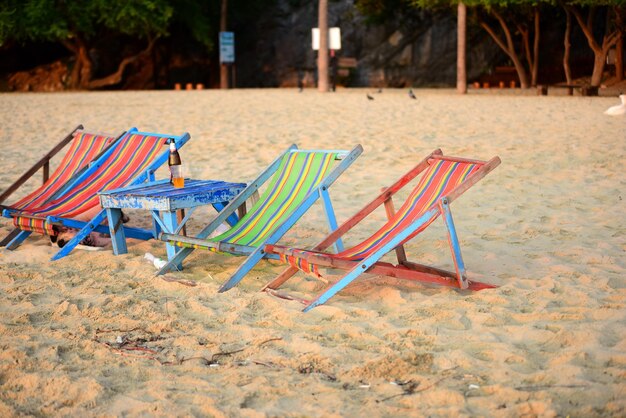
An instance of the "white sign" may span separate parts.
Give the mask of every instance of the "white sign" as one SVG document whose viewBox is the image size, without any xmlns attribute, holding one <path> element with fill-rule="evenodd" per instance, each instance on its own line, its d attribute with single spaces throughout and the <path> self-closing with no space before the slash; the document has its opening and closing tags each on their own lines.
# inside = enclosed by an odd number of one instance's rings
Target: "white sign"
<svg viewBox="0 0 626 418">
<path fill-rule="evenodd" d="M 235 62 L 235 49 L 234 32 L 219 32 L 219 57 L 221 63 L 231 63 Z"/>
<path fill-rule="evenodd" d="M 329 28 L 329 32 L 328 41 L 330 50 L 341 50 L 341 36 L 339 27 L 333 27 Z M 319 28 L 312 28 L 312 44 L 313 50 L 319 50 Z"/>
</svg>

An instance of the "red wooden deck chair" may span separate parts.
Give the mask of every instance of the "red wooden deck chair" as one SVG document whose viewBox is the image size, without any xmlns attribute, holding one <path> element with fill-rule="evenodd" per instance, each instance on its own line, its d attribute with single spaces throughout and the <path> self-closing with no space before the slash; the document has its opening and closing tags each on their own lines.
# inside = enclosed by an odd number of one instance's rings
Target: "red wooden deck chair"
<svg viewBox="0 0 626 418">
<path fill-rule="evenodd" d="M 166 144 L 169 139 L 174 139 L 178 148 L 182 147 L 190 138 L 188 133 L 178 136 L 141 132 L 133 127 L 119 139 L 78 175 L 73 177 L 65 190 L 59 195 L 42 203 L 29 204 L 19 209 L 5 209 L 2 215 L 13 218 L 14 225 L 20 229 L 20 233 L 5 247 L 10 250 L 14 249 L 33 232 L 49 235 L 56 235 L 59 225 L 80 230 L 51 260 L 55 260 L 65 256 L 93 231 L 108 233 L 109 227 L 101 224 L 106 218 L 106 211 L 100 208 L 97 192 L 138 184 L 148 180 L 154 180 L 154 173 L 167 159 L 169 150 Z M 152 239 L 152 231 L 124 227 L 127 236 L 140 239 Z M 92 218 L 85 219 L 85 215 L 97 212 Z"/>
<path fill-rule="evenodd" d="M 16 191 L 41 168 L 43 172 L 43 184 L 28 195 L 10 205 L 0 205 L 0 209 L 23 210 L 29 207 L 35 207 L 59 195 L 65 190 L 72 178 L 82 171 L 110 145 L 116 140 L 115 136 L 105 134 L 93 133 L 83 130 L 83 126 L 79 125 L 33 166 L 28 170 L 5 191 L 0 196 L 0 204 Z M 70 143 L 66 152 L 55 171 L 49 175 L 50 160 Z M 21 231 L 17 228 L 0 242 L 0 247 L 5 246 Z"/>
<path fill-rule="evenodd" d="M 311 251 L 297 249 L 276 245 L 265 245 L 266 254 L 279 255 L 282 262 L 290 264 L 289 268 L 262 289 L 281 297 L 299 300 L 307 305 L 305 311 L 324 303 L 351 282 L 364 273 L 407 279 L 465 289 L 478 290 L 496 286 L 468 280 L 461 254 L 460 248 L 450 209 L 450 203 L 501 163 L 497 156 L 487 162 L 483 161 L 444 156 L 440 150 L 436 150 L 378 196 L 355 215 L 330 234 Z M 407 261 L 403 244 L 427 228 L 439 215 L 443 215 L 456 272 L 451 272 Z M 299 270 L 321 277 L 319 266 L 347 271 L 345 275 L 337 282 L 329 285 L 326 290 L 312 301 L 301 300 L 275 291 Z M 340 249 L 336 255 L 323 251 L 338 241 L 343 235 L 380 206 L 385 205 L 388 221 L 367 239 L 348 249 Z M 421 173 L 421 178 L 399 210 L 395 211 L 391 197 Z M 383 256 L 395 249 L 398 265 L 379 261 Z"/>
</svg>

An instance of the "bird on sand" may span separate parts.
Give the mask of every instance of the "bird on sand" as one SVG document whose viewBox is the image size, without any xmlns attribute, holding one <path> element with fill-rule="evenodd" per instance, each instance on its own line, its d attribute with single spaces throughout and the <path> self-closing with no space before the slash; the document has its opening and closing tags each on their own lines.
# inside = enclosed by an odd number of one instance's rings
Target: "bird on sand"
<svg viewBox="0 0 626 418">
<path fill-rule="evenodd" d="M 368 100 L 374 100 L 374 96 L 373 98 L 369 93 L 366 93 L 366 96 Z"/>
<path fill-rule="evenodd" d="M 408 94 L 411 99 L 416 99 L 416 97 L 412 90 L 413 89 L 409 89 Z"/>
<path fill-rule="evenodd" d="M 619 115 L 625 115 L 626 113 L 626 94 L 620 94 L 619 97 L 622 103 L 620 105 L 616 105 L 611 107 L 604 112 L 605 114 L 610 115 L 616 116 Z"/>
</svg>

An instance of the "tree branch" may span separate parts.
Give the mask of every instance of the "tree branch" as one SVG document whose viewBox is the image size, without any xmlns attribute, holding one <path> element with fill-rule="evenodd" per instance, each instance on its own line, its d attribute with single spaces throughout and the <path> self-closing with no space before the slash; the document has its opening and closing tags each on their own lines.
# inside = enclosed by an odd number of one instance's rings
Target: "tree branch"
<svg viewBox="0 0 626 418">
<path fill-rule="evenodd" d="M 584 21 L 582 16 L 580 12 L 576 7 L 570 6 L 566 6 L 574 16 L 576 19 L 584 34 L 588 41 L 589 45 L 593 51 L 597 53 L 601 52 L 601 48 L 594 39 L 592 31 L 592 24 L 587 25 Z M 591 10 L 590 13 L 591 16 Z"/>
<path fill-rule="evenodd" d="M 157 36 L 150 40 L 148 45 L 146 49 L 135 55 L 124 59 L 120 63 L 116 72 L 110 75 L 100 79 L 94 80 L 89 83 L 87 87 L 90 89 L 96 89 L 111 85 L 117 84 L 122 81 L 123 75 L 125 70 L 127 66 L 133 63 L 139 59 L 151 53 L 156 41 L 159 37 Z"/>
</svg>

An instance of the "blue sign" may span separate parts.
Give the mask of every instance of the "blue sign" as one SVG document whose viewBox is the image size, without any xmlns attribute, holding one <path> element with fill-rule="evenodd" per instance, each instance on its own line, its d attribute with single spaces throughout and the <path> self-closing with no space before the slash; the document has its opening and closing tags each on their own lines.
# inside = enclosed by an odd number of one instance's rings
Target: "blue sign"
<svg viewBox="0 0 626 418">
<path fill-rule="evenodd" d="M 235 63 L 235 47 L 234 32 L 219 32 L 219 39 L 220 63 Z"/>
</svg>

